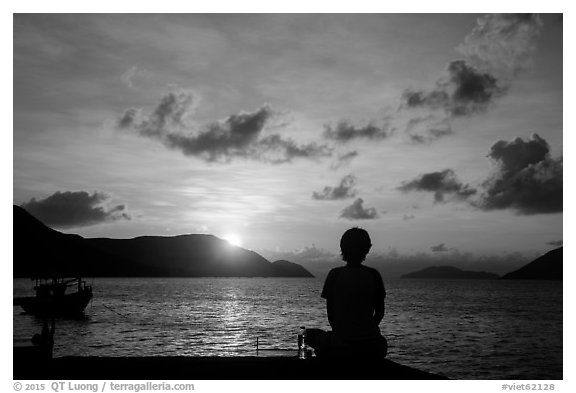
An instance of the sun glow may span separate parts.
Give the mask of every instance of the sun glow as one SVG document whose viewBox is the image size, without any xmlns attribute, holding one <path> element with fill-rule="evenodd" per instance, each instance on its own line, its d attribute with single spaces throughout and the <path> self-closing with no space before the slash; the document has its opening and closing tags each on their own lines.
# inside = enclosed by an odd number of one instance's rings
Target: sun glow
<svg viewBox="0 0 576 393">
<path fill-rule="evenodd" d="M 222 237 L 225 240 L 229 243 L 234 246 L 241 247 L 242 245 L 242 240 L 240 236 L 234 233 L 229 233 Z"/>
</svg>

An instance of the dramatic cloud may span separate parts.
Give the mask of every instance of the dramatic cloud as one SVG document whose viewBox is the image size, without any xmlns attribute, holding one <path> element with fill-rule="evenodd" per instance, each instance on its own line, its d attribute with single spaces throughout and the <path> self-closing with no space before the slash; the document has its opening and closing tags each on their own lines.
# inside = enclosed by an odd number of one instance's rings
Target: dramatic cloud
<svg viewBox="0 0 576 393">
<path fill-rule="evenodd" d="M 522 138 L 517 138 L 511 142 L 505 141 L 499 141 L 492 146 L 488 157 L 495 161 L 495 171 L 481 185 L 482 193 L 475 199 L 471 199 L 473 195 L 477 194 L 477 190 L 458 181 L 453 170 L 447 169 L 442 171 L 425 174 L 409 182 L 403 183 L 398 189 L 405 192 L 414 191 L 434 192 L 435 203 L 444 202 L 451 200 L 465 200 L 472 205 L 482 210 L 490 210 L 513 209 L 517 214 L 527 215 L 563 212 L 563 159 L 550 157 L 548 143 L 542 138 L 535 134 L 525 142 Z"/>
<path fill-rule="evenodd" d="M 153 112 L 147 116 L 143 116 L 140 110 L 133 108 L 127 109 L 117 121 L 117 127 L 121 129 L 135 129 L 142 136 L 160 139 L 160 140 L 171 133 L 181 131 L 187 128 L 187 118 L 192 115 L 195 108 L 196 98 L 192 92 L 184 90 L 180 90 L 167 93 L 167 94 L 161 98 L 160 102 Z"/>
<path fill-rule="evenodd" d="M 540 35 L 542 23 L 538 15 L 532 14 L 487 14 L 477 19 L 477 25 L 457 49 L 467 60 L 481 68 L 495 73 L 513 75 L 530 66 L 532 57 L 536 47 L 536 42 Z"/>
<path fill-rule="evenodd" d="M 554 246 L 559 247 L 563 246 L 563 240 L 559 240 L 555 241 L 551 241 L 546 243 L 546 244 Z"/>
<path fill-rule="evenodd" d="M 457 49 L 465 58 L 451 61 L 447 68 L 447 77 L 438 81 L 435 88 L 429 91 L 417 90 L 406 90 L 402 101 L 409 108 L 423 107 L 434 110 L 442 109 L 451 117 L 465 116 L 485 111 L 492 102 L 506 92 L 511 77 L 529 66 L 542 25 L 538 16 L 530 14 L 488 14 L 478 19 L 477 25 Z"/>
<path fill-rule="evenodd" d="M 442 243 L 435 246 L 433 246 L 430 248 L 432 252 L 444 252 L 449 251 L 447 247 L 446 248 L 445 243 Z"/>
<path fill-rule="evenodd" d="M 363 202 L 364 202 L 362 198 L 358 198 L 349 206 L 344 209 L 341 213 L 340 217 L 351 220 L 370 219 L 375 219 L 379 217 L 375 208 L 363 208 Z"/>
<path fill-rule="evenodd" d="M 423 107 L 434 110 L 442 109 L 451 117 L 465 116 L 485 111 L 494 99 L 502 95 L 507 90 L 500 86 L 496 78 L 490 74 L 479 71 L 462 60 L 455 60 L 450 63 L 447 70 L 448 78 L 437 82 L 437 86 L 432 91 L 425 91 L 405 90 L 403 97 L 403 103 L 409 108 Z"/>
<path fill-rule="evenodd" d="M 454 171 L 450 169 L 424 174 L 413 180 L 402 184 L 398 189 L 404 192 L 417 191 L 433 192 L 435 203 L 444 203 L 450 200 L 464 200 L 475 194 L 476 190 L 468 185 L 462 184 L 456 177 Z"/>
<path fill-rule="evenodd" d="M 388 138 L 392 135 L 393 131 L 388 123 L 380 127 L 377 126 L 371 123 L 361 127 L 356 126 L 345 120 L 340 120 L 335 126 L 327 125 L 325 126 L 324 137 L 331 140 L 341 143 L 346 143 L 356 139 L 380 140 Z"/>
<path fill-rule="evenodd" d="M 130 219 L 130 215 L 126 211 L 125 205 L 110 205 L 110 195 L 102 192 L 95 192 L 91 195 L 85 191 L 73 192 L 67 191 L 65 192 L 58 192 L 42 200 L 31 199 L 30 201 L 22 204 L 21 207 L 50 227 L 62 228 L 88 226 L 106 222 L 124 219 Z"/>
<path fill-rule="evenodd" d="M 517 138 L 511 142 L 501 140 L 495 143 L 491 148 L 488 156 L 496 161 L 499 165 L 500 169 L 504 176 L 518 172 L 531 165 L 536 164 L 548 158 L 549 152 L 549 146 L 547 142 L 537 134 L 535 134 L 526 142 L 520 138 Z"/>
<path fill-rule="evenodd" d="M 486 112 L 496 100 L 506 94 L 514 76 L 530 66 L 542 26 L 540 18 L 533 14 L 489 14 L 479 18 L 475 27 L 456 48 L 462 57 L 449 62 L 444 73 L 431 88 L 406 88 L 402 96 L 399 112 L 411 112 L 416 109 L 440 116 L 439 120 L 420 115 L 404 121 L 400 113 L 386 117 L 383 127 L 371 122 L 364 126 L 356 126 L 343 119 L 334 125 L 325 125 L 324 137 L 341 143 L 347 143 L 357 139 L 376 140 L 383 140 L 391 137 L 395 129 L 404 129 L 410 141 L 416 143 L 427 144 L 453 133 L 451 123 L 452 119 Z"/>
<path fill-rule="evenodd" d="M 148 117 L 144 116 L 136 109 L 129 109 L 117 120 L 117 128 L 122 129 L 133 129 L 143 136 L 161 141 L 165 146 L 179 151 L 188 156 L 195 156 L 210 162 L 228 162 L 234 158 L 252 159 L 272 163 L 285 163 L 297 158 L 315 159 L 332 156 L 332 149 L 325 145 L 313 143 L 301 144 L 277 134 L 262 136 L 263 131 L 269 126 L 276 114 L 269 106 L 264 106 L 252 112 L 243 112 L 231 115 L 223 121 L 211 123 L 201 131 L 194 131 L 188 120 L 194 109 L 195 99 L 192 93 L 184 91 L 170 93 L 163 97 L 160 103 Z"/>
<path fill-rule="evenodd" d="M 203 132 L 193 135 L 189 135 L 174 133 L 165 134 L 165 141 L 166 145 L 172 148 L 181 150 L 186 155 L 204 156 L 207 161 L 217 161 L 220 159 L 232 156 L 248 156 L 255 153 L 251 150 L 257 142 L 258 138 L 266 124 L 270 120 L 273 115 L 272 110 L 266 106 L 260 108 L 253 112 L 247 112 L 236 114 L 230 116 L 222 122 L 210 124 Z"/>
<path fill-rule="evenodd" d="M 482 184 L 485 189 L 478 206 L 485 210 L 512 209 L 521 214 L 527 215 L 545 213 L 555 213 L 563 211 L 563 158 L 552 159 L 549 154 L 549 144 L 535 133 L 527 142 L 517 137 L 513 142 L 499 141 L 492 146 L 489 155 L 496 163 L 497 171 Z"/>
<path fill-rule="evenodd" d="M 462 57 L 449 62 L 444 73 L 431 88 L 406 88 L 400 100 L 399 112 L 386 118 L 383 126 L 376 126 L 373 121 L 364 126 L 356 126 L 345 120 L 340 121 L 334 125 L 325 126 L 324 137 L 343 144 L 357 139 L 382 140 L 389 138 L 395 129 L 404 129 L 410 141 L 416 143 L 427 144 L 453 133 L 451 123 L 453 119 L 485 112 L 493 105 L 496 100 L 506 94 L 515 75 L 519 72 L 529 67 L 542 26 L 540 18 L 532 14 L 489 14 L 479 18 L 475 27 L 456 48 Z M 413 110 L 418 110 L 436 114 L 434 119 L 419 115 L 406 121 L 402 118 L 406 113 L 414 117 Z"/>
<path fill-rule="evenodd" d="M 406 131 L 411 141 L 418 143 L 429 143 L 441 137 L 453 133 L 449 122 L 454 118 L 486 112 L 496 100 L 506 94 L 514 76 L 530 66 L 542 25 L 540 18 L 532 14 L 488 14 L 478 19 L 477 24 L 456 49 L 464 58 L 452 60 L 447 66 L 446 75 L 440 78 L 432 89 L 406 89 L 403 94 L 401 108 L 426 110 L 444 115 L 443 126 L 437 127 L 424 117 L 417 117 L 409 121 L 406 127 Z M 417 122 L 423 128 L 422 132 L 415 132 L 414 126 Z"/>
<path fill-rule="evenodd" d="M 350 174 L 344 177 L 341 181 L 339 185 L 335 187 L 325 186 L 322 192 L 313 192 L 312 198 L 318 200 L 338 200 L 352 198 L 356 196 L 357 192 L 354 188 L 357 182 L 356 177 Z"/>
</svg>

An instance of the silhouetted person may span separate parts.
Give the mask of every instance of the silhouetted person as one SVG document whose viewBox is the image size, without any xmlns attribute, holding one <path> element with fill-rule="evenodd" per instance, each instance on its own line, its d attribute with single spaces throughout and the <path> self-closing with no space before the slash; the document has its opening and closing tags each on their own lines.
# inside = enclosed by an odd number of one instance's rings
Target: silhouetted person
<svg viewBox="0 0 576 393">
<path fill-rule="evenodd" d="M 48 322 L 45 317 L 43 321 L 43 326 L 42 330 L 40 334 L 35 334 L 32 338 L 33 344 L 38 345 L 53 345 L 53 341 L 55 326 L 55 322 L 53 318 L 52 319 L 51 325 L 49 328 Z"/>
<path fill-rule="evenodd" d="M 363 265 L 362 264 L 372 245 L 369 235 L 365 230 L 358 228 L 351 228 L 344 233 L 340 242 L 342 259 L 346 262 L 345 266 L 332 269 L 327 276 L 321 295 L 327 302 L 327 315 L 332 331 L 327 333 L 319 329 L 307 329 L 307 343 L 314 348 L 318 357 L 331 357 L 382 358 L 386 356 L 387 350 L 387 341 L 380 333 L 379 324 L 383 318 L 385 307 L 384 301 L 386 293 L 381 275 L 377 270 Z"/>
</svg>

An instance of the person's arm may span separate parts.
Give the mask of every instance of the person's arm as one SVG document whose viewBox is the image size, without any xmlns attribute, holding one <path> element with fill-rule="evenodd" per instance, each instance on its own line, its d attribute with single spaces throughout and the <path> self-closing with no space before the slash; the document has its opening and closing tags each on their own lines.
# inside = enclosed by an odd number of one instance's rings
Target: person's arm
<svg viewBox="0 0 576 393">
<path fill-rule="evenodd" d="M 333 330 L 334 330 L 333 318 L 334 314 L 334 306 L 333 302 L 329 297 L 327 300 L 327 315 L 329 323 Z"/>
<path fill-rule="evenodd" d="M 376 325 L 379 325 L 382 320 L 384 316 L 385 310 L 385 298 L 386 294 L 382 278 L 380 274 L 377 270 L 374 270 L 375 274 L 376 288 L 376 295 L 374 301 L 374 313 L 373 318 Z"/>
<path fill-rule="evenodd" d="M 330 326 L 334 329 L 333 322 L 334 314 L 333 289 L 333 283 L 335 275 L 335 271 L 333 268 L 329 273 L 325 281 L 321 296 L 321 297 L 326 299 L 327 303 L 327 315 Z"/>
<path fill-rule="evenodd" d="M 377 325 L 379 325 L 382 320 L 384 316 L 385 311 L 385 307 L 384 298 L 381 298 L 380 300 L 376 302 L 374 315 L 373 317 L 376 324 Z"/>
</svg>

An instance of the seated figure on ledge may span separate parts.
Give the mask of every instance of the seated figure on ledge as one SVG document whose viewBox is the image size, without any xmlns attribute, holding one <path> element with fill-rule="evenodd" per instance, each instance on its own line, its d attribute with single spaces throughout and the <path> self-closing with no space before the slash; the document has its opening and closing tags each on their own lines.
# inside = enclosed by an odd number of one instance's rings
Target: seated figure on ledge
<svg viewBox="0 0 576 393">
<path fill-rule="evenodd" d="M 383 318 L 385 307 L 384 301 L 386 294 L 382 278 L 378 270 L 362 265 L 372 245 L 368 232 L 360 228 L 351 228 L 344 233 L 340 241 L 341 255 L 347 265 L 332 269 L 327 276 L 321 295 L 327 302 L 327 315 L 332 331 L 326 332 L 320 329 L 306 329 L 306 342 L 314 349 L 317 357 L 330 358 L 352 357 L 357 359 L 372 358 L 384 358 L 387 353 L 387 342 L 380 332 L 379 325 Z"/>
</svg>

